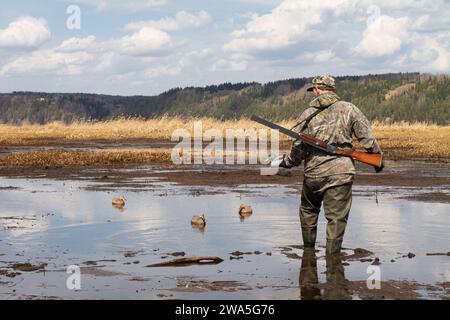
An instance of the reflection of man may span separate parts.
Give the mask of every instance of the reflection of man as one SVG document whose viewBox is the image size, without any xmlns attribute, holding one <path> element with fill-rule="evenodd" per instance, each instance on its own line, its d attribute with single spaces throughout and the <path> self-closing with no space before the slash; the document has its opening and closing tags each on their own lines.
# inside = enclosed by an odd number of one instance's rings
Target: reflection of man
<svg viewBox="0 0 450 320">
<path fill-rule="evenodd" d="M 325 214 L 328 221 L 326 253 L 331 254 L 340 252 L 352 200 L 352 187 L 355 171 L 354 161 L 350 158 L 329 154 L 305 144 L 298 139 L 293 145 L 290 153 L 284 156 L 279 167 L 290 168 L 299 165 L 305 159 L 304 170 L 305 176 L 302 193 L 300 211 L 300 216 L 304 246 L 314 248 L 316 240 L 318 216 L 323 201 Z M 313 91 L 316 97 L 310 104 L 310 108 L 306 109 L 300 117 L 299 127 L 301 131 L 340 148 L 347 149 L 352 149 L 352 135 L 356 136 L 360 144 L 370 153 L 380 153 L 381 150 L 372 132 L 369 122 L 362 112 L 351 103 L 342 101 L 335 91 L 335 79 L 329 76 L 321 76 L 313 79 L 311 88 L 307 91 Z M 383 165 L 377 171 L 383 170 Z"/>
<path fill-rule="evenodd" d="M 317 270 L 317 259 L 316 254 L 314 248 L 305 248 L 303 254 L 301 267 L 300 272 L 299 280 L 300 286 L 300 296 L 302 300 L 311 300 L 320 299 L 321 295 L 319 285 Z"/>
<path fill-rule="evenodd" d="M 300 292 L 300 298 L 303 300 L 318 300 L 322 299 L 329 300 L 340 300 L 351 299 L 352 293 L 350 289 L 348 280 L 345 277 L 345 273 L 340 255 L 330 255 L 326 257 L 326 283 L 323 285 L 319 285 L 317 266 L 317 258 L 314 248 L 305 248 L 303 255 L 299 278 Z M 323 293 L 321 293 L 321 287 L 323 287 Z"/>
<path fill-rule="evenodd" d="M 351 299 L 351 293 L 348 280 L 345 277 L 345 272 L 344 267 L 342 264 L 342 257 L 339 255 L 326 256 L 326 283 L 323 294 L 323 299 L 330 300 L 342 300 Z"/>
</svg>

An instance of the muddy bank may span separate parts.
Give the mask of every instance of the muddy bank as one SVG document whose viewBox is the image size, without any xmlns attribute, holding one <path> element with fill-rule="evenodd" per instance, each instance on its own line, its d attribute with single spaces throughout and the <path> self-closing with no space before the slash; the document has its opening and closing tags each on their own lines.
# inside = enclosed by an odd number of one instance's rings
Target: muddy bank
<svg viewBox="0 0 450 320">
<path fill-rule="evenodd" d="M 140 294 L 157 299 L 195 299 L 234 296 L 262 297 L 269 292 L 273 293 L 272 299 L 282 298 L 308 300 L 345 300 L 350 299 L 379 300 L 448 299 L 450 295 L 450 282 L 423 283 L 413 280 L 382 280 L 377 288 L 371 288 L 366 280 L 355 280 L 348 277 L 349 270 L 356 268 L 364 269 L 369 257 L 374 257 L 375 253 L 363 248 L 345 248 L 343 254 L 330 257 L 324 257 L 324 246 L 318 245 L 313 256 L 306 254 L 301 245 L 285 245 L 272 250 L 269 255 L 259 251 L 247 252 L 238 249 L 228 254 L 239 257 L 246 256 L 244 260 L 229 260 L 226 265 L 210 266 L 209 271 L 203 273 L 205 266 L 197 267 L 193 275 L 186 266 L 178 266 L 168 267 L 151 269 L 141 265 L 123 263 L 127 257 L 121 252 L 117 252 L 117 259 L 85 261 L 80 268 L 84 281 L 97 283 L 93 288 L 100 294 L 108 292 L 110 287 L 129 284 L 134 298 L 139 298 Z M 65 291 L 65 277 L 53 283 L 52 276 L 65 275 L 67 271 L 55 261 L 46 263 L 8 262 L 0 261 L 0 293 L 25 299 L 76 299 L 81 296 L 65 296 L 69 291 Z M 60 295 L 35 294 L 27 293 L 28 287 L 21 288 L 20 284 L 26 279 L 37 279 L 44 282 L 45 277 L 40 274 L 48 271 L 50 287 L 59 288 Z M 272 262 L 277 261 L 284 264 L 291 262 L 291 266 L 285 274 L 265 274 L 264 265 Z M 154 259 L 149 256 L 150 252 L 142 251 L 145 260 Z M 152 275 L 146 271 L 157 269 Z M 257 269 L 263 269 L 260 274 Z M 259 262 L 256 266 L 255 259 Z M 323 278 L 318 276 L 324 274 Z"/>
<path fill-rule="evenodd" d="M 287 176 L 283 175 L 267 176 L 260 175 L 258 170 L 214 171 L 209 171 L 192 173 L 186 172 L 175 172 L 155 173 L 154 176 L 159 177 L 165 177 L 169 182 L 173 182 L 184 185 L 212 185 L 210 186 L 223 185 L 258 184 L 295 184 L 303 182 L 303 174 L 302 170 L 294 169 L 291 175 Z M 377 175 L 373 174 L 357 174 L 355 178 L 355 185 L 403 186 L 418 187 L 444 186 L 450 184 L 450 178 L 444 177 L 426 177 L 415 174 L 414 176 L 411 172 L 399 173 L 385 173 Z"/>
<path fill-rule="evenodd" d="M 45 169 L 6 167 L 0 167 L 0 177 L 16 179 L 48 179 L 62 181 L 75 181 L 90 182 L 82 188 L 90 191 L 125 192 L 138 191 L 150 191 L 157 192 L 161 196 L 168 196 L 173 193 L 172 186 L 183 187 L 187 193 L 196 196 L 226 193 L 230 190 L 239 191 L 246 195 L 248 188 L 255 188 L 260 191 L 268 186 L 286 186 L 297 194 L 301 188 L 303 181 L 303 169 L 297 168 L 282 171 L 275 175 L 261 175 L 261 166 L 180 166 L 160 164 L 152 166 L 97 166 L 85 168 L 53 168 Z M 354 185 L 355 195 L 370 197 L 377 201 L 379 196 L 383 195 L 411 201 L 416 201 L 432 203 L 450 203 L 450 170 L 441 170 L 432 166 L 427 169 L 401 168 L 402 164 L 391 163 L 388 169 L 380 174 L 375 174 L 367 167 L 357 170 Z M 22 189 L 9 182 L 6 186 L 0 186 L 0 191 L 14 192 Z M 7 228 L 17 228 L 13 224 Z M 32 192 L 42 192 L 36 189 Z"/>
<path fill-rule="evenodd" d="M 127 179 L 144 178 L 158 178 L 182 185 L 231 186 L 246 184 L 297 184 L 303 182 L 303 170 L 298 168 L 282 172 L 276 175 L 261 175 L 260 170 L 263 166 L 185 166 L 179 166 L 168 164 L 157 164 L 153 166 L 93 166 L 85 168 L 34 168 L 0 167 L 0 176 L 14 178 L 41 178 L 61 180 L 91 180 L 95 181 L 102 180 L 110 182 L 119 182 Z M 391 170 L 387 169 L 381 174 L 372 173 L 370 169 L 365 168 L 363 172 L 359 170 L 355 177 L 355 185 L 414 187 L 437 187 L 450 185 L 450 178 L 447 173 L 437 174 L 429 174 L 416 170 L 395 170 L 395 162 Z M 428 194 L 429 198 L 433 197 L 438 198 L 444 196 L 440 193 Z M 15 188 L 9 186 L 3 188 Z"/>
<path fill-rule="evenodd" d="M 139 190 L 160 190 L 163 196 L 167 191 L 167 184 L 192 187 L 192 192 L 199 194 L 214 194 L 223 189 L 246 186 L 279 185 L 289 186 L 297 189 L 301 187 L 303 180 L 303 170 L 299 168 L 283 171 L 275 175 L 261 175 L 261 166 L 180 166 L 160 164 L 152 166 L 117 166 L 78 168 L 57 168 L 42 169 L 7 167 L 0 167 L 0 176 L 6 178 L 47 179 L 60 180 L 87 181 L 95 183 L 85 187 L 92 191 Z M 402 168 L 402 163 L 393 162 L 386 171 L 380 174 L 375 174 L 367 167 L 358 170 L 355 179 L 354 185 L 361 188 L 362 195 L 364 187 L 377 188 L 378 193 L 391 192 L 393 188 L 405 189 L 398 194 L 398 199 L 436 203 L 450 203 L 450 196 L 448 190 L 450 186 L 450 175 L 446 170 L 434 169 L 432 165 L 427 169 Z M 8 185 L 0 188 L 5 191 L 11 191 L 18 190 L 16 186 Z M 367 196 L 374 196 L 371 191 Z"/>
<path fill-rule="evenodd" d="M 402 197 L 402 199 L 410 200 L 434 203 L 432 202 L 450 203 L 450 194 L 442 192 L 432 192 L 430 193 L 424 193 L 411 196 Z"/>
</svg>

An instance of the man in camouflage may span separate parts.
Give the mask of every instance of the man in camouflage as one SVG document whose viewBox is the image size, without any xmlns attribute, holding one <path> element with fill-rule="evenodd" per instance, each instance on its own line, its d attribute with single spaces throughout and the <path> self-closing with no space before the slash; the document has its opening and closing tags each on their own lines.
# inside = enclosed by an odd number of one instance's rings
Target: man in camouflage
<svg viewBox="0 0 450 320">
<path fill-rule="evenodd" d="M 293 143 L 290 153 L 283 156 L 280 167 L 289 168 L 300 165 L 304 159 L 304 179 L 300 209 L 300 217 L 303 241 L 306 249 L 315 247 L 319 211 L 323 202 L 326 220 L 328 219 L 326 253 L 327 255 L 340 252 L 352 201 L 352 188 L 355 172 L 354 160 L 348 157 L 333 155 L 307 145 L 298 140 Z M 312 91 L 316 97 L 310 104 L 310 108 L 306 109 L 300 117 L 300 122 L 305 120 L 312 114 L 321 110 L 303 126 L 304 132 L 339 148 L 352 149 L 352 134 L 356 137 L 361 145 L 370 153 L 381 153 L 381 150 L 374 136 L 369 122 L 362 112 L 353 104 L 341 100 L 335 92 L 335 79 L 329 76 L 321 76 L 313 79 L 312 84 L 308 91 Z M 383 164 L 377 171 L 383 170 Z"/>
</svg>

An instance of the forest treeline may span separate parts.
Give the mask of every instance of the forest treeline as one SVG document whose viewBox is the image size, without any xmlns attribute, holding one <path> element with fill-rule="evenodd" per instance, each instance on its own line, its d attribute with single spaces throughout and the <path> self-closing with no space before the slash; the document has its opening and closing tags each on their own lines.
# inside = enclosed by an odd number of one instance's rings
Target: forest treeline
<svg viewBox="0 0 450 320">
<path fill-rule="evenodd" d="M 62 121 L 68 123 L 80 120 L 106 120 L 122 117 L 156 118 L 163 116 L 200 117 L 206 116 L 221 119 L 233 119 L 246 118 L 254 114 L 276 121 L 297 118 L 313 97 L 305 91 L 305 86 L 312 78 L 296 78 L 261 84 L 256 82 L 231 84 L 227 83 L 202 87 L 175 88 L 156 96 L 120 96 L 72 93 L 63 93 L 14 92 L 9 94 L 0 94 L 0 122 L 17 124 L 26 123 L 37 123 L 42 124 L 54 121 Z M 450 77 L 446 75 L 436 75 L 413 73 L 390 74 L 337 77 L 337 90 L 342 99 L 352 102 L 362 110 L 370 120 L 390 122 L 425 122 L 446 125 L 450 123 Z"/>
</svg>

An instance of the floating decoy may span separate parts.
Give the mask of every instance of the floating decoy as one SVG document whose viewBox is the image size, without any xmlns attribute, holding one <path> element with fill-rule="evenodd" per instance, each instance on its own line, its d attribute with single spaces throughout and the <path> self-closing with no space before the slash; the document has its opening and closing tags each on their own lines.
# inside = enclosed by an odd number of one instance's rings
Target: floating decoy
<svg viewBox="0 0 450 320">
<path fill-rule="evenodd" d="M 207 224 L 206 223 L 205 217 L 203 213 L 202 213 L 198 216 L 193 216 L 193 218 L 191 220 L 191 225 L 199 227 L 203 227 Z"/>
<path fill-rule="evenodd" d="M 117 198 L 112 200 L 112 205 L 115 206 L 125 206 L 125 201 L 127 200 L 125 196 L 121 196 Z"/>
<path fill-rule="evenodd" d="M 239 215 L 243 216 L 247 216 L 252 214 L 253 212 L 252 208 L 251 206 L 247 206 L 242 204 L 241 205 L 239 209 Z"/>
</svg>

